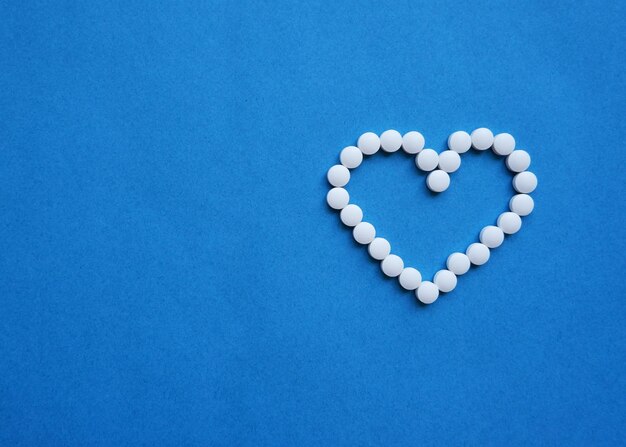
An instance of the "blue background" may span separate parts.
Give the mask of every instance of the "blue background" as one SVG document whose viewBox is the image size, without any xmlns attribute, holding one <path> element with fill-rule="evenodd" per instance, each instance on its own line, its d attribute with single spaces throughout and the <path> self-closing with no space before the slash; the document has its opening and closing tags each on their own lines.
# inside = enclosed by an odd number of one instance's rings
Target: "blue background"
<svg viewBox="0 0 626 447">
<path fill-rule="evenodd" d="M 0 439 L 1 445 L 618 445 L 626 439 L 625 152 L 624 8 L 617 2 L 369 2 L 183 2 L 177 5 L 142 1 L 97 4 L 20 2 L 0 6 Z M 448 133 L 482 126 L 512 133 L 533 158 L 532 169 L 539 176 L 535 212 L 524 220 L 523 229 L 493 252 L 490 262 L 460 278 L 458 289 L 425 307 L 381 272 L 325 203 L 327 168 L 338 161 L 338 152 L 366 131 L 421 130 L 429 146 L 442 151 Z M 466 154 L 449 190 L 438 197 L 428 194 L 410 156 L 376 154 L 355 171 L 348 191 L 396 252 L 430 278 L 451 251 L 462 250 L 505 208 L 512 189 L 502 162 L 489 152 Z"/>
</svg>

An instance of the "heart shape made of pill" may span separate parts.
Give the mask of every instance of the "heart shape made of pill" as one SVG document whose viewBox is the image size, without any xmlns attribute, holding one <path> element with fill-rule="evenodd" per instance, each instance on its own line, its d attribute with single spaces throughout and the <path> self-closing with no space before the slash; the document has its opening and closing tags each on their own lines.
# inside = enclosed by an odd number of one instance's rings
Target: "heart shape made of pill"
<svg viewBox="0 0 626 447">
<path fill-rule="evenodd" d="M 403 136 L 397 130 L 387 130 L 380 135 L 370 132 L 363 133 L 358 139 L 357 146 L 347 146 L 340 152 L 340 163 L 331 167 L 327 173 L 327 178 L 332 187 L 326 197 L 329 206 L 340 212 L 340 219 L 346 226 L 353 227 L 353 237 L 360 244 L 367 245 L 370 256 L 380 262 L 383 273 L 390 277 L 398 277 L 400 285 L 407 290 L 414 290 L 418 300 L 427 305 L 437 300 L 441 292 L 450 292 L 456 287 L 458 276 L 465 274 L 472 265 L 477 266 L 485 264 L 489 259 L 491 250 L 500 246 L 507 235 L 518 233 L 522 224 L 522 217 L 527 216 L 533 211 L 534 202 L 529 194 L 535 190 L 537 183 L 536 175 L 527 170 L 530 165 L 530 155 L 524 150 L 515 149 L 515 139 L 508 132 L 495 135 L 487 128 L 478 128 L 470 134 L 464 131 L 456 131 L 448 137 L 448 150 L 438 153 L 432 149 L 424 149 L 425 141 L 421 133 L 412 130 Z M 391 253 L 391 244 L 385 239 L 377 236 L 373 225 L 363 220 L 363 211 L 355 204 L 351 204 L 349 194 L 345 187 L 350 179 L 350 171 L 360 166 L 365 156 L 372 156 L 381 149 L 386 152 L 396 152 L 401 148 L 409 154 L 415 155 L 415 162 L 418 169 L 429 172 L 426 182 L 428 188 L 436 194 L 445 191 L 450 183 L 450 174 L 458 170 L 461 163 L 460 155 L 471 149 L 482 151 L 491 149 L 496 155 L 504 157 L 507 168 L 513 173 L 512 186 L 516 193 L 509 201 L 509 210 L 500 214 L 495 225 L 487 225 L 480 231 L 479 242 L 471 243 L 464 252 L 455 252 L 448 256 L 445 269 L 439 270 L 431 281 L 422 281 L 422 274 L 414 267 L 406 267 L 400 257 Z"/>
</svg>

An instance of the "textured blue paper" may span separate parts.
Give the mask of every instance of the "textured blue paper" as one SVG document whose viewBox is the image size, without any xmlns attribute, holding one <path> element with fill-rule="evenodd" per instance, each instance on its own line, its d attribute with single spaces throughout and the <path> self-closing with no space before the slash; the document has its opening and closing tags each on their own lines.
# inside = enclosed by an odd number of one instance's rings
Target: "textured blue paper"
<svg viewBox="0 0 626 447">
<path fill-rule="evenodd" d="M 10 446 L 162 445 L 287 446 L 332 445 L 622 445 L 626 438 L 625 109 L 623 3 L 617 2 L 281 2 L 181 2 L 177 4 L 142 2 L 4 3 L 0 28 L 0 444 Z M 533 158 L 532 168 L 539 178 L 535 211 L 485 265 L 460 278 L 458 289 L 426 308 L 382 273 L 325 203 L 327 169 L 338 160 L 339 151 L 365 131 L 421 130 L 430 146 L 441 151 L 449 132 L 481 126 L 512 133 Z M 512 191 L 503 163 L 490 153 L 467 154 L 447 193 L 431 196 L 409 156 L 399 154 L 374 156 L 355 172 L 348 190 L 397 253 L 431 277 L 451 251 L 462 250 L 503 210 Z"/>
</svg>

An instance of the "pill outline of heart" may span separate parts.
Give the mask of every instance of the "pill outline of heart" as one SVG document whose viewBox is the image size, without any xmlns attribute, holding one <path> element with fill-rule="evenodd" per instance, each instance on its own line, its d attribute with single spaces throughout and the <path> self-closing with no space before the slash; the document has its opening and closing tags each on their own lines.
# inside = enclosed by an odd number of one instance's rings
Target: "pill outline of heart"
<svg viewBox="0 0 626 447">
<path fill-rule="evenodd" d="M 438 300 L 440 293 L 448 293 L 457 287 L 458 276 L 465 274 L 472 266 L 482 265 L 488 261 L 491 249 L 499 247 L 507 236 L 521 230 L 522 219 L 534 210 L 534 201 L 529 195 L 537 187 L 537 179 L 534 173 L 528 171 L 531 159 L 526 151 L 515 148 L 515 139 L 508 132 L 495 135 L 487 128 L 478 128 L 470 134 L 464 131 L 453 132 L 448 139 L 448 149 L 436 155 L 435 163 L 432 149 L 424 148 L 425 141 L 421 133 L 414 131 L 407 132 L 403 137 L 397 130 L 387 130 L 379 136 L 372 132 L 366 132 L 359 137 L 357 145 L 344 148 L 340 154 L 340 164 L 332 166 L 327 173 L 327 179 L 333 187 L 326 195 L 328 206 L 340 212 L 342 223 L 353 228 L 353 237 L 358 243 L 368 246 L 368 251 L 373 259 L 380 262 L 383 273 L 390 277 L 399 277 L 402 288 L 414 291 L 418 300 L 426 305 Z M 363 219 L 362 211 L 358 205 L 349 203 L 350 196 L 345 187 L 350 179 L 350 170 L 359 167 L 366 156 L 372 156 L 381 149 L 389 153 L 398 151 L 401 147 L 408 154 L 415 155 L 415 164 L 417 168 L 429 173 L 426 179 L 427 187 L 436 194 L 448 189 L 450 181 L 449 174 L 458 171 L 461 163 L 460 156 L 471 149 L 480 151 L 491 150 L 497 155 L 505 158 L 505 166 L 513 173 L 512 186 L 517 193 L 509 201 L 510 211 L 503 212 L 497 219 L 496 226 L 488 225 L 481 230 L 478 242 L 470 244 L 465 253 L 455 252 L 447 257 L 446 268 L 435 273 L 432 281 L 424 281 L 418 269 L 405 266 L 401 258 L 391 252 L 390 245 L 385 239 L 376 238 L 375 228 Z M 446 162 L 441 163 L 442 154 L 446 154 Z"/>
</svg>

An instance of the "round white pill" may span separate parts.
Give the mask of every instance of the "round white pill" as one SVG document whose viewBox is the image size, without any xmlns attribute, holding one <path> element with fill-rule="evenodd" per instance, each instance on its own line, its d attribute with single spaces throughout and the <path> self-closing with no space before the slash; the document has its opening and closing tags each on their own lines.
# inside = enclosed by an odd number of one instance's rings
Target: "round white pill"
<svg viewBox="0 0 626 447">
<path fill-rule="evenodd" d="M 328 170 L 327 174 L 327 178 L 330 184 L 336 187 L 342 187 L 346 185 L 349 181 L 350 177 L 350 171 L 345 166 L 341 165 L 334 165 Z"/>
<path fill-rule="evenodd" d="M 483 228 L 480 233 L 479 238 L 481 243 L 491 249 L 499 247 L 503 243 L 504 239 L 504 233 L 502 229 L 496 226 L 491 225 Z"/>
<path fill-rule="evenodd" d="M 463 131 L 457 131 L 448 136 L 448 147 L 449 149 L 458 153 L 463 153 L 467 152 L 470 148 L 472 144 L 472 138 L 467 132 Z"/>
<path fill-rule="evenodd" d="M 472 132 L 471 137 L 473 147 L 478 150 L 487 150 L 492 146 L 494 139 L 493 133 L 489 129 L 485 128 L 478 128 Z"/>
<path fill-rule="evenodd" d="M 504 212 L 498 217 L 497 222 L 498 227 L 506 234 L 513 234 L 519 231 L 521 227 L 522 223 L 520 216 L 513 212 Z"/>
<path fill-rule="evenodd" d="M 521 216 L 527 216 L 533 211 L 534 207 L 534 201 L 530 195 L 524 194 L 517 194 L 510 199 L 509 203 L 509 207 L 511 211 Z"/>
<path fill-rule="evenodd" d="M 467 255 L 459 252 L 456 252 L 451 254 L 448 258 L 446 263 L 447 269 L 454 273 L 457 276 L 465 274 L 469 269 L 471 265 L 470 261 Z"/>
<path fill-rule="evenodd" d="M 423 281 L 420 285 L 416 291 L 416 296 L 421 303 L 428 304 L 433 303 L 437 299 L 439 295 L 439 288 L 433 283 L 429 281 Z"/>
<path fill-rule="evenodd" d="M 400 284 L 404 289 L 409 290 L 414 290 L 418 288 L 421 283 L 422 278 L 421 274 L 417 269 L 410 267 L 403 269 L 402 273 L 400 274 L 399 279 Z"/>
<path fill-rule="evenodd" d="M 530 166 L 531 160 L 530 155 L 526 151 L 522 150 L 514 150 L 506 159 L 506 164 L 509 170 L 513 172 L 521 172 L 526 170 Z"/>
<path fill-rule="evenodd" d="M 369 244 L 368 251 L 371 257 L 377 260 L 382 260 L 389 256 L 391 249 L 390 243 L 384 238 L 377 237 Z"/>
<path fill-rule="evenodd" d="M 492 150 L 497 154 L 502 156 L 506 156 L 510 154 L 514 151 L 515 147 L 515 141 L 514 137 L 510 134 L 506 133 L 502 133 L 495 136 L 494 138 Z"/>
<path fill-rule="evenodd" d="M 404 265 L 403 259 L 396 255 L 391 254 L 385 257 L 381 263 L 381 268 L 385 275 L 392 277 L 397 277 L 403 271 Z"/>
<path fill-rule="evenodd" d="M 327 202 L 330 207 L 334 209 L 339 210 L 345 208 L 348 204 L 349 200 L 349 196 L 348 191 L 342 188 L 336 187 L 330 190 L 327 194 Z"/>
<path fill-rule="evenodd" d="M 452 272 L 444 269 L 437 272 L 434 277 L 433 281 L 438 288 L 442 292 L 450 292 L 456 287 L 457 283 L 457 279 L 456 275 Z"/>
<path fill-rule="evenodd" d="M 424 148 L 425 140 L 421 133 L 416 131 L 410 131 L 403 136 L 402 146 L 405 152 L 409 154 L 416 154 L 420 152 Z"/>
<path fill-rule="evenodd" d="M 401 148 L 403 141 L 402 135 L 398 131 L 394 130 L 387 130 L 381 134 L 380 139 L 381 148 L 387 152 L 395 152 Z"/>
<path fill-rule="evenodd" d="M 517 192 L 527 194 L 532 192 L 536 189 L 538 181 L 534 173 L 529 171 L 525 171 L 517 174 L 513 177 L 513 187 Z"/>
<path fill-rule="evenodd" d="M 481 243 L 473 243 L 467 248 L 466 253 L 471 263 L 475 265 L 482 265 L 486 263 L 489 259 L 490 255 L 490 251 L 488 247 Z"/>
<path fill-rule="evenodd" d="M 426 181 L 429 189 L 434 192 L 443 192 L 448 188 L 450 183 L 450 179 L 449 174 L 442 170 L 436 170 L 428 174 Z"/>
<path fill-rule="evenodd" d="M 419 152 L 416 158 L 416 164 L 418 168 L 424 171 L 430 171 L 434 170 L 437 166 L 439 161 L 439 157 L 436 151 L 432 149 L 424 149 Z"/>
<path fill-rule="evenodd" d="M 346 168 L 353 169 L 357 167 L 362 163 L 363 159 L 363 154 L 359 148 L 354 146 L 348 146 L 343 149 L 340 154 L 340 161 Z"/>
<path fill-rule="evenodd" d="M 341 220 L 346 226 L 353 227 L 360 223 L 363 217 L 363 213 L 360 207 L 354 204 L 350 204 L 341 210 L 340 215 Z"/>
<path fill-rule="evenodd" d="M 379 136 L 372 132 L 366 132 L 359 137 L 357 144 L 358 148 L 364 153 L 362 154 L 370 155 L 374 154 L 379 150 L 380 146 L 380 141 Z"/>
<path fill-rule="evenodd" d="M 452 173 L 458 170 L 461 164 L 461 160 L 460 156 L 457 152 L 450 150 L 446 150 L 439 154 L 439 168 L 444 171 L 448 173 Z"/>
<path fill-rule="evenodd" d="M 356 241 L 361 244 L 369 244 L 374 240 L 376 232 L 374 226 L 367 222 L 361 222 L 355 226 L 353 230 L 353 236 Z"/>
</svg>

